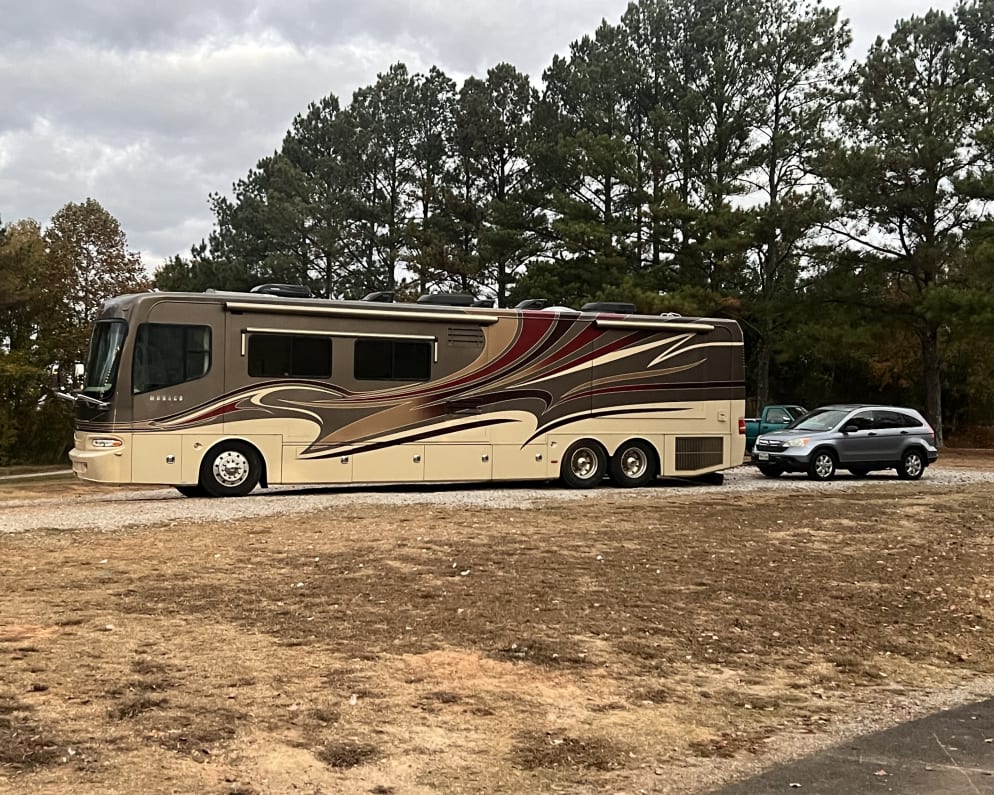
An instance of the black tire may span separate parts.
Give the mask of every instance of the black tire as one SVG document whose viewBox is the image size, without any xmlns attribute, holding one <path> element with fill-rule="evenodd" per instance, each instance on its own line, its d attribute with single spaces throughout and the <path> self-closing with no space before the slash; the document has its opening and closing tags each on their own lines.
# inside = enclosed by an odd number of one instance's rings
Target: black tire
<svg viewBox="0 0 994 795">
<path fill-rule="evenodd" d="M 927 465 L 923 452 L 918 448 L 912 448 L 904 452 L 897 470 L 899 478 L 905 480 L 916 480 L 921 478 Z"/>
<path fill-rule="evenodd" d="M 782 467 L 770 464 L 759 464 L 758 467 L 760 473 L 769 478 L 778 478 L 783 474 L 784 470 Z"/>
<path fill-rule="evenodd" d="M 228 441 L 219 444 L 210 450 L 201 463 L 200 472 L 200 486 L 209 497 L 233 497 L 246 495 L 254 489 L 261 479 L 262 467 L 259 455 L 249 444 L 237 441 Z"/>
<path fill-rule="evenodd" d="M 868 468 L 862 467 L 849 467 L 848 469 L 851 474 L 855 477 L 860 478 L 866 477 L 870 471 Z"/>
<path fill-rule="evenodd" d="M 182 495 L 189 498 L 200 498 L 208 496 L 206 491 L 199 485 L 177 485 L 173 487 Z"/>
<path fill-rule="evenodd" d="M 821 449 L 815 451 L 811 459 L 808 470 L 808 477 L 813 480 L 824 481 L 829 481 L 834 477 L 837 465 L 834 454 L 829 449 Z"/>
<path fill-rule="evenodd" d="M 631 440 L 619 446 L 609 463 L 609 473 L 612 480 L 619 487 L 641 487 L 655 479 L 657 472 L 656 453 L 653 447 L 645 441 L 639 440 Z"/>
<path fill-rule="evenodd" d="M 562 458 L 560 476 L 564 484 L 571 488 L 591 488 L 597 486 L 603 479 L 607 466 L 607 457 L 600 444 L 591 440 L 579 440 L 570 446 Z"/>
</svg>

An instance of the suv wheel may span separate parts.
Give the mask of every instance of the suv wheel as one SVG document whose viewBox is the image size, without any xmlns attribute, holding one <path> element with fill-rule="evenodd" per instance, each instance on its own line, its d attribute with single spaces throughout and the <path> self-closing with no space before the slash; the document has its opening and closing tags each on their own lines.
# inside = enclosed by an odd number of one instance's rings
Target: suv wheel
<svg viewBox="0 0 994 795">
<path fill-rule="evenodd" d="M 836 466 L 836 462 L 832 453 L 827 450 L 817 450 L 812 457 L 809 465 L 808 474 L 809 478 L 814 480 L 825 481 L 831 480 L 835 474 Z"/>
<path fill-rule="evenodd" d="M 905 452 L 897 469 L 899 478 L 909 480 L 918 480 L 922 475 L 926 465 L 921 450 L 914 448 Z"/>
</svg>

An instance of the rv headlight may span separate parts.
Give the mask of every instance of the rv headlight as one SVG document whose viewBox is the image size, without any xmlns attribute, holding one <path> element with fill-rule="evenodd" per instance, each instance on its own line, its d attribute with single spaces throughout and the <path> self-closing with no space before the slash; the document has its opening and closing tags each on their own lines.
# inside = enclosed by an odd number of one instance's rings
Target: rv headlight
<svg viewBox="0 0 994 795">
<path fill-rule="evenodd" d="M 91 446 L 98 449 L 104 449 L 115 448 L 123 446 L 123 441 L 117 438 L 111 437 L 95 437 L 90 440 Z"/>
<path fill-rule="evenodd" d="M 806 437 L 792 439 L 786 442 L 786 447 L 806 447 L 810 440 Z"/>
</svg>

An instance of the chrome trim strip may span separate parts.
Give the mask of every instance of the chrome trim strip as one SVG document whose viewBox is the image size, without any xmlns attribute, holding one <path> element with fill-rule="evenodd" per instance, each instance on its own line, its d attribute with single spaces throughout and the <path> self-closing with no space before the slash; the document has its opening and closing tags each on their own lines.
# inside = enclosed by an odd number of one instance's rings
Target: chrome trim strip
<svg viewBox="0 0 994 795">
<path fill-rule="evenodd" d="M 433 322 L 460 322 L 481 325 L 490 325 L 498 322 L 499 316 L 491 314 L 477 313 L 459 313 L 448 311 L 426 311 L 420 310 L 400 311 L 374 308 L 339 306 L 288 305 L 224 301 L 225 308 L 229 311 L 321 316 L 345 317 L 396 320 L 415 320 Z"/>
<path fill-rule="evenodd" d="M 595 318 L 595 324 L 599 327 L 607 328 L 638 329 L 656 331 L 690 331 L 698 333 L 705 333 L 714 331 L 716 327 L 710 324 L 682 323 L 665 320 L 642 319 L 638 320 L 620 320 L 605 318 Z"/>
</svg>

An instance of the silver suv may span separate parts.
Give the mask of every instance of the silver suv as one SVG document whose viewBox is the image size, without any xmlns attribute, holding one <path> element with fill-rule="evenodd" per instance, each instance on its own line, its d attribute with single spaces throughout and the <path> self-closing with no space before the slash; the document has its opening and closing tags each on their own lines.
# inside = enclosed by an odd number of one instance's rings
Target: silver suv
<svg viewBox="0 0 994 795">
<path fill-rule="evenodd" d="M 783 429 L 760 435 L 753 446 L 751 460 L 767 477 L 778 477 L 785 472 L 806 472 L 811 479 L 828 480 L 834 476 L 837 468 L 846 469 L 855 476 L 861 477 L 874 470 L 895 468 L 900 478 L 913 480 L 921 477 L 926 467 L 938 458 L 934 430 L 918 411 L 908 408 L 878 405 L 829 405 L 811 411 Z"/>
</svg>

